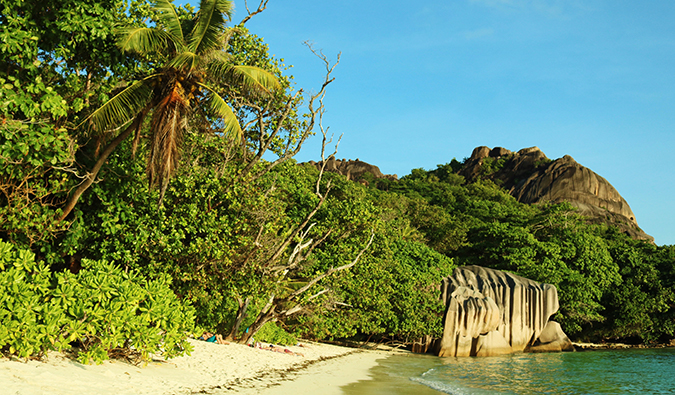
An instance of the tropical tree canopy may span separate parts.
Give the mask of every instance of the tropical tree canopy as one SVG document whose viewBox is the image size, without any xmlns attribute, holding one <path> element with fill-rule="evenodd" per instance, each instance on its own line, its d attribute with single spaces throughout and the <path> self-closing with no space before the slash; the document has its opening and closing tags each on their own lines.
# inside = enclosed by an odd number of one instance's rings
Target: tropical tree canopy
<svg viewBox="0 0 675 395">
<path fill-rule="evenodd" d="M 199 113 L 209 118 L 217 133 L 237 139 L 242 138 L 242 130 L 232 109 L 218 93 L 223 87 L 234 86 L 250 95 L 266 95 L 280 86 L 274 74 L 257 67 L 233 64 L 231 55 L 226 51 L 231 29 L 226 27 L 226 23 L 230 20 L 233 6 L 230 0 L 202 0 L 199 11 L 192 20 L 182 20 L 175 7 L 167 0 L 155 0 L 152 7 L 156 17 L 155 26 L 127 27 L 119 29 L 119 47 L 125 52 L 135 53 L 150 60 L 156 66 L 145 75 L 127 86 L 110 100 L 91 114 L 83 124 L 91 127 L 100 134 L 133 121 L 124 132 L 128 135 L 135 130 L 134 150 L 139 140 L 144 118 L 151 116 L 149 133 L 150 145 L 147 172 L 150 185 L 160 187 L 160 205 L 168 183 L 179 163 L 180 147 L 189 116 Z"/>
<path fill-rule="evenodd" d="M 434 170 L 415 169 L 398 181 L 366 173 L 358 180 L 292 160 L 314 128 L 320 129 L 327 146 L 323 99 L 334 66 L 318 51 L 327 73 L 319 91 L 306 97 L 294 91 L 284 61 L 268 54 L 268 45 L 243 27 L 227 28 L 232 4 L 223 0 L 203 0 L 198 14 L 189 6 L 175 7 L 167 0 L 0 0 L 0 151 L 0 354 L 25 358 L 43 356 L 49 350 L 78 350 L 80 361 L 101 361 L 109 357 L 146 359 L 160 351 L 168 358 L 189 350 L 185 335 L 209 330 L 241 342 L 255 340 L 278 343 L 299 336 L 308 340 L 337 339 L 412 344 L 422 336 L 442 336 L 445 307 L 438 295 L 439 283 L 458 266 L 474 264 L 507 271 L 558 287 L 560 309 L 554 318 L 567 334 L 581 341 L 670 342 L 675 336 L 675 246 L 659 246 L 631 238 L 615 226 L 590 224 L 569 204 L 523 205 L 489 177 L 501 161 L 487 163 L 481 179 L 469 182 L 458 173 L 465 164 L 454 159 Z M 87 188 L 73 221 L 63 221 Z M 152 144 L 132 154 L 141 137 Z M 272 162 L 262 158 L 266 151 L 279 157 Z M 92 140 L 82 129 L 99 134 Z M 145 182 L 146 167 L 152 184 Z"/>
</svg>

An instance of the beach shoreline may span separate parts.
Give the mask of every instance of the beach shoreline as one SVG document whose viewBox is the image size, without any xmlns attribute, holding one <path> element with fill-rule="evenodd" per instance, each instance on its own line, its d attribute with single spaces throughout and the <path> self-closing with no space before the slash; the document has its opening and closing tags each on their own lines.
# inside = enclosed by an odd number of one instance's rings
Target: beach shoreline
<svg viewBox="0 0 675 395">
<path fill-rule="evenodd" d="M 301 346 L 284 347 L 297 354 L 283 353 L 236 344 L 222 345 L 189 339 L 194 349 L 191 355 L 166 360 L 156 358 L 143 367 L 116 360 L 107 361 L 100 365 L 83 365 L 59 353 L 52 353 L 43 361 L 20 361 L 0 358 L 0 380 L 3 384 L 3 393 L 24 395 L 88 393 L 93 394 L 183 394 L 200 393 L 213 394 L 230 393 L 295 394 L 302 392 L 341 393 L 339 387 L 361 380 L 369 380 L 368 372 L 380 360 L 396 353 L 392 351 L 376 351 L 350 348 L 303 341 Z"/>
<path fill-rule="evenodd" d="M 271 351 L 239 344 L 223 345 L 188 339 L 194 350 L 191 355 L 171 359 L 155 358 L 143 367 L 116 360 L 107 361 L 100 365 L 83 365 L 61 353 L 52 352 L 42 361 L 31 360 L 27 362 L 0 358 L 0 381 L 3 393 L 24 395 L 89 393 L 94 394 L 169 394 L 174 395 L 199 393 L 212 394 L 232 393 L 277 395 L 305 393 L 342 394 L 341 388 L 357 382 L 371 380 L 371 370 L 391 356 L 411 354 L 410 352 L 393 349 L 378 349 L 374 350 L 303 341 L 301 345 L 284 347 L 293 353 Z M 624 344 L 599 344 L 574 342 L 578 351 L 637 347 Z"/>
<path fill-rule="evenodd" d="M 645 344 L 637 344 L 615 343 L 602 343 L 580 342 L 572 342 L 573 346 L 575 347 L 575 351 L 585 351 L 608 350 L 635 349 L 651 349 L 670 348 L 675 347 L 675 343 L 671 341 L 672 342 L 668 344 L 664 343 L 653 344 L 649 345 Z"/>
</svg>

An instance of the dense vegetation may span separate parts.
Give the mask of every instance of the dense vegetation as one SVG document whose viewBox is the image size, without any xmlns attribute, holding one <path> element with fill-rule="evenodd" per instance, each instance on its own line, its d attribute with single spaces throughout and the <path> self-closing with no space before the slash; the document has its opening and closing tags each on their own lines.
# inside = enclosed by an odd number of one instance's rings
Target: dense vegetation
<svg viewBox="0 0 675 395">
<path fill-rule="evenodd" d="M 669 340 L 675 333 L 675 249 L 630 239 L 613 228 L 587 224 L 568 204 L 524 206 L 490 181 L 468 183 L 455 173 L 462 164 L 454 160 L 431 171 L 416 169 L 399 181 L 372 179 L 367 186 L 292 160 L 306 138 L 322 128 L 323 99 L 335 65 L 319 54 L 326 68 L 326 80 L 315 95 L 305 96 L 295 91 L 283 60 L 269 56 L 266 45 L 242 25 L 227 27 L 229 1 L 202 0 L 199 10 L 172 7 L 168 1 L 80 0 L 0 1 L 5 11 L 0 17 L 0 314 L 0 351 L 24 357 L 77 347 L 81 361 L 100 361 L 112 355 L 142 360 L 155 351 L 171 357 L 189 350 L 184 337 L 206 328 L 245 343 L 252 336 L 285 339 L 282 328 L 293 335 L 316 339 L 352 338 L 410 342 L 423 335 L 440 335 L 442 306 L 438 299 L 438 283 L 458 265 L 476 264 L 510 271 L 558 286 L 561 302 L 558 319 L 570 336 L 596 339 L 633 338 L 648 342 Z M 222 17 L 212 25 L 200 27 L 200 16 L 209 11 Z"/>
<path fill-rule="evenodd" d="M 593 340 L 612 339 L 652 342 L 670 340 L 674 335 L 675 299 L 672 277 L 675 248 L 671 246 L 656 246 L 648 242 L 634 240 L 608 225 L 589 225 L 570 204 L 542 205 L 531 206 L 519 203 L 490 180 L 467 184 L 452 169 L 460 164 L 455 161 L 431 171 L 416 170 L 389 189 L 410 197 L 414 209 L 407 215 L 412 225 L 424 234 L 428 246 L 452 258 L 457 265 L 473 264 L 514 272 L 525 277 L 552 284 L 558 288 L 561 308 L 555 319 L 561 323 L 565 331 L 573 337 Z"/>
</svg>

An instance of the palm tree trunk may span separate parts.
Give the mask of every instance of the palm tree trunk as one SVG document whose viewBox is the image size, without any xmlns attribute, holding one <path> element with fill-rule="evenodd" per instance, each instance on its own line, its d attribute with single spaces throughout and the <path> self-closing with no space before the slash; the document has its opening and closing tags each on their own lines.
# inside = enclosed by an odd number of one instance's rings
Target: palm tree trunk
<svg viewBox="0 0 675 395">
<path fill-rule="evenodd" d="M 96 179 L 99 172 L 109 156 L 123 140 L 127 138 L 138 126 L 141 118 L 137 117 L 130 125 L 111 142 L 108 145 L 102 152 L 91 171 L 86 175 L 85 179 L 75 190 L 66 203 L 64 207 L 61 215 L 57 218 L 57 222 L 64 220 L 70 213 L 77 203 L 80 197 L 93 183 Z"/>
</svg>

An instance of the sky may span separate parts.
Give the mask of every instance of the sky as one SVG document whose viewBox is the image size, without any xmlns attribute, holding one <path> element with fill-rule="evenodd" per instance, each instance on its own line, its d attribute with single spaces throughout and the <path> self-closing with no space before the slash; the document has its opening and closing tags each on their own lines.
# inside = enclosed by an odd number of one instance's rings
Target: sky
<svg viewBox="0 0 675 395">
<path fill-rule="evenodd" d="M 343 135 L 337 158 L 359 159 L 379 167 L 383 173 L 405 176 L 414 168 L 435 169 L 437 165 L 469 157 L 476 146 L 503 147 L 513 151 L 537 145 L 551 160 L 567 155 L 608 180 L 629 203 L 641 228 L 654 237 L 657 245 L 675 245 L 675 179 L 673 171 L 675 141 L 675 0 L 463 0 L 371 1 L 269 0 L 267 9 L 245 24 L 253 34 L 263 37 L 273 55 L 291 65 L 297 88 L 316 93 L 324 79 L 324 64 L 302 44 L 308 40 L 334 62 L 338 53 L 342 55 L 325 98 L 326 111 L 323 123 L 335 137 Z M 320 159 L 320 136 L 313 137 L 296 157 L 299 162 Z M 235 0 L 234 24 L 246 17 L 245 1 Z M 197 6 L 199 1 L 176 0 L 176 4 L 190 3 Z M 249 0 L 249 8 L 257 8 L 258 0 Z"/>
</svg>

